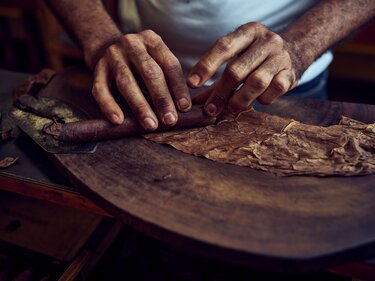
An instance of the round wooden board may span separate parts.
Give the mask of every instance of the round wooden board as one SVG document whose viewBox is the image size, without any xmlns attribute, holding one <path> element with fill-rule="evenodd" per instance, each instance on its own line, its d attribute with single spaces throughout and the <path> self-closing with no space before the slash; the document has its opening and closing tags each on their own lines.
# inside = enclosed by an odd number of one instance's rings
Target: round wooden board
<svg viewBox="0 0 375 281">
<path fill-rule="evenodd" d="M 71 181 L 102 207 L 124 222 L 148 234 L 188 250 L 235 262 L 270 270 L 301 271 L 316 269 L 356 259 L 363 259 L 375 254 L 375 175 L 354 177 L 309 177 L 305 176 L 281 177 L 244 167 L 222 164 L 185 154 L 167 146 L 156 144 L 141 138 L 128 138 L 102 142 L 94 154 L 56 154 L 52 156 Z M 257 108 L 263 110 L 309 123 L 326 125 L 337 123 L 341 114 L 366 122 L 375 122 L 375 106 L 355 104 L 294 99 L 282 99 L 270 106 Z M 90 100 L 90 85 L 87 81 L 87 73 L 70 69 L 58 75 L 44 91 L 44 95 L 56 95 L 56 89 L 60 89 L 59 93 L 69 92 L 69 96 L 83 96 Z"/>
</svg>

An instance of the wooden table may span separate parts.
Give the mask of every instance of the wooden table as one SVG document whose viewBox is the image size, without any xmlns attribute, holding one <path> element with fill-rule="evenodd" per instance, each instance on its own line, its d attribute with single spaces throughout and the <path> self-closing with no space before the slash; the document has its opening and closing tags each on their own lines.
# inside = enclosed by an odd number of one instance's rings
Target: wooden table
<svg viewBox="0 0 375 281">
<path fill-rule="evenodd" d="M 108 215 L 108 213 L 81 194 L 78 190 L 69 183 L 54 166 L 52 162 L 39 146 L 38 146 L 26 135 L 16 127 L 13 128 L 13 139 L 0 145 L 0 158 L 8 156 L 20 157 L 16 164 L 4 170 L 0 170 L 0 189 L 13 192 L 43 200 L 45 200 L 75 208 L 83 209 L 103 215 Z M 12 89 L 23 81 L 28 75 L 4 70 L 0 70 L 0 110 L 4 118 L 6 118 L 7 112 L 11 105 L 11 97 Z"/>
<path fill-rule="evenodd" d="M 1 149 L 1 153 L 22 153 L 8 156 L 22 156 L 20 163 L 0 173 L 1 181 L 0 188 L 46 200 L 49 200 L 57 203 L 89 210 L 104 214 L 105 212 L 79 193 L 76 189 L 71 187 L 52 166 L 49 158 L 44 156 L 40 149 L 36 146 L 22 134 L 18 134 L 16 139 L 8 143 Z M 24 75 L 1 71 L 0 76 L 5 81 L 7 86 L 1 90 L 1 101 L 5 100 L 9 106 L 9 101 L 3 96 L 10 93 L 11 88 L 22 80 L 26 76 Z M 148 227 L 147 223 L 143 224 L 138 221 L 134 223 L 132 216 L 128 217 L 116 210 L 120 206 L 108 206 L 107 201 L 98 199 L 101 203 L 106 206 L 106 209 L 118 216 L 124 221 L 132 224 L 136 224 L 141 231 L 143 227 Z M 327 103 L 321 107 L 327 106 L 334 109 L 340 109 L 345 108 L 349 111 L 354 105 L 338 103 Z M 71 161 L 63 157 L 53 157 L 58 159 L 60 163 L 64 161 Z M 76 178 L 73 181 L 78 185 L 82 187 L 82 182 Z M 165 235 L 166 233 L 162 231 L 160 233 L 160 228 L 156 228 L 157 233 L 159 230 L 159 235 Z M 156 232 L 151 233 L 151 234 L 160 238 Z M 88 160 L 91 156 L 83 156 Z M 149 234 L 149 229 L 143 229 Z M 365 106 L 357 105 L 359 107 L 368 108 Z M 306 106 L 309 107 L 309 102 L 306 102 Z M 23 143 L 18 140 L 23 138 Z M 18 149 L 9 148 L 14 146 Z M 20 166 L 27 163 L 29 163 L 25 166 Z M 97 194 L 91 197 L 96 198 Z M 130 144 L 134 140 L 129 140 Z M 25 162 L 21 161 L 24 157 Z M 324 117 L 321 121 L 324 123 Z M 327 112 L 328 115 L 333 113 Z M 166 235 L 167 238 L 171 236 Z M 371 252 L 367 254 L 370 256 Z"/>
</svg>

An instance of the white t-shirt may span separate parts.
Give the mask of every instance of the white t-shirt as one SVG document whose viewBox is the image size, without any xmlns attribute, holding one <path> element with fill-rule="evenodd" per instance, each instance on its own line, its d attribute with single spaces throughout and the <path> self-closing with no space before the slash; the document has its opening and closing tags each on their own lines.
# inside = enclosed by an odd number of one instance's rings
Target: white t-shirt
<svg viewBox="0 0 375 281">
<path fill-rule="evenodd" d="M 320 0 L 199 0 L 121 0 L 120 5 L 120 19 L 122 20 L 124 32 L 134 32 L 146 29 L 151 29 L 161 36 L 163 40 L 180 61 L 186 75 L 204 53 L 214 44 L 217 39 L 233 31 L 239 26 L 248 22 L 259 22 L 275 32 L 279 32 Z M 327 52 L 315 61 L 305 72 L 299 82 L 301 84 L 310 81 L 327 68 L 333 57 L 331 52 Z"/>
</svg>

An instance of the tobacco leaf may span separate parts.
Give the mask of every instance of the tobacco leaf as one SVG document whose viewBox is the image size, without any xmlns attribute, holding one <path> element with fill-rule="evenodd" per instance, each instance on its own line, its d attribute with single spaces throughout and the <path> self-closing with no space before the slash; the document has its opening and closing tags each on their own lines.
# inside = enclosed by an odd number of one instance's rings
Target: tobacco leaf
<svg viewBox="0 0 375 281">
<path fill-rule="evenodd" d="M 1 112 L 0 113 L 0 142 L 5 141 L 6 141 L 12 138 L 12 131 L 13 129 L 11 124 L 7 118 L 3 118 L 3 116 Z"/>
<path fill-rule="evenodd" d="M 0 169 L 4 169 L 14 164 L 18 159 L 18 158 L 9 157 L 5 157 L 5 158 L 0 160 Z"/>
<path fill-rule="evenodd" d="M 348 176 L 369 174 L 375 172 L 375 124 L 366 124 L 343 116 L 339 124 L 326 127 L 304 124 L 292 119 L 285 118 L 249 109 L 232 118 L 221 121 L 217 124 L 201 128 L 144 135 L 147 139 L 160 143 L 168 144 L 181 151 L 197 156 L 202 156 L 215 161 L 249 167 L 274 173 L 281 176 L 302 175 L 328 176 L 333 175 Z"/>
</svg>

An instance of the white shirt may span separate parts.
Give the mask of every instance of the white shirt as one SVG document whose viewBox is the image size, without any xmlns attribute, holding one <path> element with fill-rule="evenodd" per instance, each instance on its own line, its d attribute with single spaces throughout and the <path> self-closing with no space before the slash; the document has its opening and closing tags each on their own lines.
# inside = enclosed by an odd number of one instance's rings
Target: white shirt
<svg viewBox="0 0 375 281">
<path fill-rule="evenodd" d="M 187 74 L 204 53 L 221 37 L 235 30 L 238 26 L 250 22 L 259 22 L 275 32 L 279 32 L 320 0 L 211 0 L 123 0 L 120 4 L 120 17 L 123 23 L 124 32 L 134 32 L 146 29 L 151 29 L 161 36 L 163 40 L 180 61 L 185 74 Z M 300 79 L 299 84 L 310 81 L 327 68 L 333 57 L 331 53 L 327 52 L 319 58 L 308 68 Z"/>
</svg>

